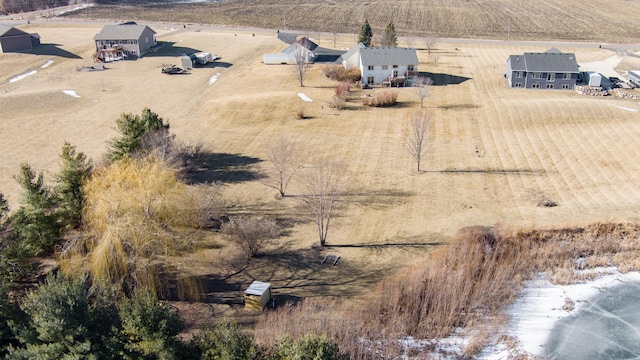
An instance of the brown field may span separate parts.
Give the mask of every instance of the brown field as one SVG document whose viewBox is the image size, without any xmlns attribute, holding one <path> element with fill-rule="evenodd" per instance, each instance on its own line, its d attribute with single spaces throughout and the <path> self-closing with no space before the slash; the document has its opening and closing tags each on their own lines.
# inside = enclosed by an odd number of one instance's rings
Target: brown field
<svg viewBox="0 0 640 360">
<path fill-rule="evenodd" d="M 368 18 L 375 33 L 381 34 L 388 21 L 394 21 L 400 35 L 420 35 L 435 34 L 440 37 L 471 38 L 546 40 L 585 40 L 609 42 L 636 42 L 640 34 L 637 20 L 640 15 L 640 2 L 619 0 L 568 1 L 546 0 L 528 2 L 504 0 L 399 0 L 395 1 L 381 0 L 324 1 L 296 0 L 283 2 L 276 0 L 232 0 L 210 3 L 165 5 L 161 7 L 141 6 L 115 6 L 101 5 L 78 14 L 71 14 L 72 17 L 107 19 L 135 19 L 158 22 L 167 21 L 192 24 L 213 24 L 278 29 L 291 29 L 346 33 L 356 33 L 363 21 Z"/>
<path fill-rule="evenodd" d="M 354 297 L 369 291 L 379 279 L 421 258 L 463 226 L 474 225 L 534 228 L 580 225 L 597 221 L 637 222 L 640 199 L 640 152 L 634 144 L 640 135 L 640 113 L 636 102 L 607 98 L 593 98 L 566 91 L 534 91 L 507 89 L 503 77 L 505 60 L 509 54 L 545 50 L 550 46 L 494 45 L 468 43 L 439 43 L 433 56 L 419 50 L 420 69 L 448 80 L 450 85 L 433 86 L 426 103 L 433 120 L 428 156 L 419 174 L 404 147 L 411 114 L 419 108 L 419 100 L 412 88 L 397 88 L 399 105 L 392 108 L 363 107 L 359 96 L 376 90 L 353 90 L 347 110 L 337 111 L 326 107 L 336 84 L 324 78 L 319 66 L 314 64 L 303 89 L 298 85 L 290 67 L 261 65 L 261 55 L 285 48 L 272 32 L 156 27 L 163 49 L 135 61 L 108 63 L 106 71 L 78 72 L 76 67 L 91 65 L 92 39 L 100 25 L 57 25 L 53 23 L 33 23 L 19 28 L 40 34 L 45 44 L 34 54 L 0 54 L 0 189 L 16 208 L 20 191 L 12 178 L 23 161 L 50 174 L 58 169 L 58 154 L 65 139 L 99 163 L 107 140 L 115 135 L 114 122 L 121 112 L 139 113 L 146 106 L 170 121 L 172 131 L 184 142 L 201 145 L 215 155 L 193 177 L 199 182 L 223 180 L 232 213 L 275 216 L 290 223 L 287 234 L 270 254 L 248 264 L 236 260 L 235 251 L 215 233 L 209 236 L 209 248 L 189 260 L 198 274 L 207 280 L 207 302 L 221 304 L 213 313 L 243 315 L 238 306 L 240 290 L 253 279 L 272 282 L 278 295 L 305 297 Z M 345 161 L 352 193 L 335 217 L 327 240 L 331 247 L 321 250 L 313 247 L 318 241 L 315 227 L 294 197 L 280 199 L 256 178 L 266 167 L 265 148 L 283 133 L 307 145 L 315 156 Z M 209 51 L 223 57 L 217 65 L 193 69 L 189 75 L 169 76 L 160 73 L 161 64 L 178 62 L 177 54 L 194 50 Z M 615 53 L 595 47 L 560 47 L 564 51 L 575 51 L 579 63 L 605 60 Z M 342 256 L 336 267 L 319 266 L 323 255 L 328 252 Z M 640 67 L 640 59 L 628 55 L 619 65 L 627 69 Z M 538 196 L 545 196 L 559 205 L 549 208 L 535 206 Z M 353 46 L 352 35 L 340 37 L 338 48 Z M 308 118 L 296 121 L 294 112 L 302 105 Z M 33 70 L 38 72 L 16 82 L 8 80 Z M 300 100 L 299 91 L 314 100 L 310 103 Z M 64 95 L 63 90 L 74 90 L 80 98 Z M 293 183 L 290 194 L 301 193 Z M 54 61 L 49 67 L 41 68 L 49 59 Z"/>
</svg>

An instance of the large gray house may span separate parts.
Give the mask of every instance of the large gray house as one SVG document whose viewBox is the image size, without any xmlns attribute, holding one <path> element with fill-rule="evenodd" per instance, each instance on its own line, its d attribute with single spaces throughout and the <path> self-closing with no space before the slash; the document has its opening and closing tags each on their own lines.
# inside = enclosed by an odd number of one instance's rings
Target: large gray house
<svg viewBox="0 0 640 360">
<path fill-rule="evenodd" d="M 40 45 L 40 36 L 37 34 L 30 34 L 16 28 L 0 24 L 0 53 L 12 52 L 17 51 L 32 50 L 36 46 Z"/>
<path fill-rule="evenodd" d="M 505 75 L 509 82 L 509 86 L 514 88 L 545 89 L 573 89 L 577 82 L 579 73 L 577 62 L 574 53 L 564 53 L 556 48 L 552 48 L 542 53 L 531 53 L 527 52 L 522 55 L 510 55 L 506 62 L 506 73 Z"/>
<path fill-rule="evenodd" d="M 396 84 L 400 84 L 404 85 L 406 79 L 417 74 L 418 68 L 418 59 L 415 49 L 392 47 L 367 47 L 361 43 L 341 56 L 339 60 L 346 70 L 358 68 L 360 70 L 363 85 L 375 85 L 384 84 L 389 85 Z"/>
<path fill-rule="evenodd" d="M 121 56 L 135 58 L 141 56 L 150 50 L 149 49 L 157 44 L 156 39 L 156 32 L 145 25 L 139 25 L 134 22 L 130 22 L 117 25 L 106 25 L 94 38 L 98 58 L 106 60 L 109 55 L 116 56 L 119 54 Z"/>
</svg>

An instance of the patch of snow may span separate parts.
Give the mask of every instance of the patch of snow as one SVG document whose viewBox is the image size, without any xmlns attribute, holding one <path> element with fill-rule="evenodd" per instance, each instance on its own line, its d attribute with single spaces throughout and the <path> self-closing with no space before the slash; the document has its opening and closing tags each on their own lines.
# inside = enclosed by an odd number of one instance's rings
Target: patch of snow
<svg viewBox="0 0 640 360">
<path fill-rule="evenodd" d="M 43 69 L 48 67 L 54 63 L 54 61 L 52 60 L 48 60 L 46 63 L 41 66 L 42 69 L 43 67 Z"/>
<path fill-rule="evenodd" d="M 72 97 L 80 98 L 79 94 L 78 96 L 77 93 L 73 90 L 63 90 L 62 92 Z"/>
<path fill-rule="evenodd" d="M 36 70 L 32 70 L 32 71 L 17 76 L 10 79 L 9 80 L 10 83 L 18 81 L 32 75 L 36 74 L 37 72 Z"/>
<path fill-rule="evenodd" d="M 303 93 L 299 93 L 297 94 L 303 101 L 308 102 L 313 102 L 311 101 L 313 100 L 308 97 Z"/>
<path fill-rule="evenodd" d="M 635 112 L 639 111 L 636 109 L 629 108 L 614 104 L 609 103 L 608 105 L 625 110 Z"/>
<path fill-rule="evenodd" d="M 217 80 L 218 76 L 220 76 L 220 73 L 215 73 L 209 80 L 209 85 L 210 85 L 214 84 Z"/>
<path fill-rule="evenodd" d="M 62 15 L 66 13 L 69 13 L 84 9 L 93 6 L 93 4 L 84 4 L 77 6 L 70 9 L 55 12 L 56 17 L 57 16 Z"/>
</svg>

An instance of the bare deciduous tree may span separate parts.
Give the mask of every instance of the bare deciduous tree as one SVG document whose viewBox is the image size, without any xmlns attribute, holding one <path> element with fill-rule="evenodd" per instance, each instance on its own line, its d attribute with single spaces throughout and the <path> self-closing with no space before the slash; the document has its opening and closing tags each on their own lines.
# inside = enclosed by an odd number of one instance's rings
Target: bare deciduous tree
<svg viewBox="0 0 640 360">
<path fill-rule="evenodd" d="M 320 160 L 313 167 L 309 168 L 302 180 L 305 192 L 301 198 L 304 204 L 312 214 L 317 227 L 321 247 L 326 245 L 327 235 L 330 228 L 330 223 L 331 217 L 338 203 L 345 191 L 344 176 L 344 167 L 341 163 L 325 160 Z"/>
<path fill-rule="evenodd" d="M 428 135 L 430 122 L 429 113 L 425 111 L 421 111 L 414 114 L 411 120 L 409 132 L 407 139 L 407 150 L 417 164 L 417 171 L 420 171 L 421 161 L 427 152 L 428 139 Z"/>
<path fill-rule="evenodd" d="M 266 185 L 279 191 L 282 197 L 286 197 L 286 190 L 291 180 L 298 170 L 302 168 L 306 159 L 307 153 L 302 146 L 283 135 L 281 135 L 267 150 L 267 157 L 271 164 L 271 168 L 270 181 L 265 182 Z"/>
<path fill-rule="evenodd" d="M 427 54 L 430 56 L 432 52 L 435 48 L 435 46 L 437 39 L 437 35 L 435 34 L 428 34 L 425 38 L 425 49 L 427 50 Z"/>
<path fill-rule="evenodd" d="M 308 63 L 309 59 L 308 58 L 306 49 L 300 46 L 293 52 L 294 60 L 294 69 L 296 77 L 299 82 L 301 87 L 304 87 L 304 81 L 306 77 L 306 74 L 310 67 Z"/>
<path fill-rule="evenodd" d="M 246 256 L 247 260 L 263 252 L 270 241 L 281 235 L 276 222 L 273 218 L 267 218 L 260 220 L 253 219 L 243 216 L 237 217 L 231 217 L 228 222 L 224 223 L 221 228 L 221 233 L 225 234 L 233 243 L 241 249 Z"/>
<path fill-rule="evenodd" d="M 432 79 L 427 77 L 419 76 L 413 85 L 415 89 L 416 94 L 420 100 L 420 106 L 422 109 L 424 100 L 427 96 L 429 91 L 429 85 L 430 87 L 433 83 Z"/>
</svg>

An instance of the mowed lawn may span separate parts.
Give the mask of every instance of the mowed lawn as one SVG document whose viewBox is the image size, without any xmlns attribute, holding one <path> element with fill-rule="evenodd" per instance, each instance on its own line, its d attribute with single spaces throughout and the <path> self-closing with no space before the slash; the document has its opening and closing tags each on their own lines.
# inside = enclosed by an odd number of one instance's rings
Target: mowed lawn
<svg viewBox="0 0 640 360">
<path fill-rule="evenodd" d="M 75 68 L 92 65 L 92 38 L 101 26 L 44 24 L 20 27 L 27 32 L 37 32 L 62 55 L 0 54 L 0 189 L 16 208 L 20 192 L 13 178 L 23 161 L 49 175 L 58 169 L 58 154 L 65 139 L 99 163 L 114 130 L 115 120 L 121 112 L 139 113 L 147 106 L 169 121 L 172 130 L 182 142 L 199 145 L 216 155 L 196 173 L 198 182 L 223 180 L 232 212 L 288 219 L 290 224 L 278 255 L 259 259 L 241 281 L 253 278 L 273 281 L 275 286 L 297 296 L 334 296 L 363 294 L 381 277 L 417 259 L 465 225 L 498 225 L 507 229 L 577 225 L 598 221 L 637 221 L 640 202 L 640 150 L 634 145 L 640 133 L 638 106 L 634 101 L 582 96 L 572 91 L 508 90 L 503 75 L 508 54 L 548 50 L 546 46 L 523 46 L 438 43 L 432 56 L 419 50 L 420 70 L 448 83 L 432 86 L 425 106 L 432 117 L 428 155 L 419 173 L 405 148 L 411 117 L 420 107 L 413 88 L 397 88 L 399 104 L 392 108 L 364 108 L 360 96 L 381 90 L 354 90 L 349 97 L 348 110 L 337 111 L 326 106 L 337 84 L 324 78 L 319 64 L 312 67 L 303 88 L 298 85 L 291 67 L 262 65 L 262 54 L 285 49 L 274 33 L 157 27 L 159 40 L 167 43 L 161 50 L 135 61 L 108 63 L 106 71 L 80 72 Z M 280 200 L 259 176 L 269 167 L 264 150 L 282 134 L 306 145 L 314 157 L 344 161 L 350 192 L 332 220 L 327 251 L 309 250 L 318 241 L 316 229 L 296 197 L 302 190 L 292 183 L 289 197 Z M 221 56 L 220 63 L 173 76 L 161 74 L 162 64 L 179 63 L 178 53 L 204 50 Z M 223 261 L 226 250 L 216 248 L 203 251 L 201 274 L 230 264 Z M 578 63 L 603 60 L 615 54 L 598 48 L 560 48 L 576 53 Z M 320 267 L 321 256 L 327 252 L 342 256 L 338 268 Z M 535 200 L 543 196 L 557 203 L 556 207 L 538 207 Z M 353 35 L 339 39 L 338 48 L 353 46 Z M 625 67 L 640 66 L 638 59 L 625 58 Z M 307 119 L 295 120 L 295 111 L 302 107 Z M 35 74 L 14 82 L 8 80 L 33 70 Z M 67 95 L 63 90 L 74 90 L 80 98 Z M 304 102 L 298 93 L 308 96 L 313 102 Z M 49 59 L 54 61 L 49 67 L 41 68 Z M 332 46 L 326 39 L 320 45 Z"/>
</svg>

